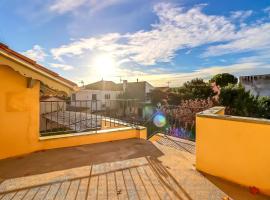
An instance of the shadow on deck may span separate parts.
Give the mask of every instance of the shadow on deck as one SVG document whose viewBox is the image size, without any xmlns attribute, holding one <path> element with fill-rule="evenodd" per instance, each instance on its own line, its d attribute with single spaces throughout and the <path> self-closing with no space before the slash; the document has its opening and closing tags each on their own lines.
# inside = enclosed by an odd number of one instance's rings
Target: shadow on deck
<svg viewBox="0 0 270 200">
<path fill-rule="evenodd" d="M 157 141 L 152 142 L 138 139 L 132 139 L 88 145 L 50 150 L 30 154 L 23 157 L 1 160 L 0 163 L 0 200 L 61 199 L 158 199 L 207 200 L 225 199 L 229 196 L 238 199 L 253 199 L 245 194 L 239 196 L 247 198 L 241 198 L 231 191 L 226 182 L 217 181 L 214 177 L 210 177 L 199 172 L 194 168 L 195 148 L 194 143 L 168 137 L 162 137 Z M 257 200 L 265 198 L 253 198 Z M 237 192 L 237 186 L 234 186 Z"/>
</svg>

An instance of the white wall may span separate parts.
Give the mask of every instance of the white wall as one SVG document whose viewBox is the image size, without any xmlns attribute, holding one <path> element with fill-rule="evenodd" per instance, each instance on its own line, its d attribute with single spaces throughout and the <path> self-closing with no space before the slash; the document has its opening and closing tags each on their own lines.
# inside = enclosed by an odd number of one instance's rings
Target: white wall
<svg viewBox="0 0 270 200">
<path fill-rule="evenodd" d="M 245 81 L 245 82 L 243 81 L 242 83 L 246 90 L 250 90 L 252 94 L 256 95 L 265 96 L 270 96 L 270 80 L 267 80 L 263 79 L 261 80 L 254 80 L 249 82 Z"/>
<path fill-rule="evenodd" d="M 76 93 L 76 101 L 86 101 L 84 102 L 79 103 L 77 102 L 77 107 L 83 106 L 81 107 L 91 107 L 92 105 L 92 110 L 101 110 L 105 109 L 105 106 L 110 106 L 112 109 L 115 105 L 116 104 L 112 101 L 115 100 L 119 97 L 118 96 L 123 92 L 121 91 L 117 91 L 99 90 L 81 90 L 77 92 Z M 91 101 L 92 99 L 93 101 L 92 96 L 94 94 L 96 94 L 97 98 L 97 102 Z M 105 100 L 105 95 L 106 95 L 108 94 L 110 95 L 110 99 Z M 70 105 L 75 106 L 75 104 L 73 101 Z M 71 100 L 75 100 L 75 99 L 73 99 Z"/>
<path fill-rule="evenodd" d="M 149 101 L 150 103 L 149 94 L 153 89 L 154 91 L 154 87 L 147 82 L 146 81 L 145 88 L 146 101 Z"/>
<path fill-rule="evenodd" d="M 42 100 L 42 102 L 40 102 L 40 114 L 51 113 L 49 112 L 61 111 L 59 110 L 65 111 L 66 109 L 66 103 L 65 101 L 60 99 L 56 97 L 51 97 L 45 100 Z M 54 102 L 49 102 L 52 101 Z"/>
</svg>

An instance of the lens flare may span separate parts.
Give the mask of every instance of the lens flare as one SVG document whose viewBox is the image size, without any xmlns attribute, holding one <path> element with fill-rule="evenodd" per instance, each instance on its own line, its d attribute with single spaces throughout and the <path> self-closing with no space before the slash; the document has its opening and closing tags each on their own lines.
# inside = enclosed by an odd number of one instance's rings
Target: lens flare
<svg viewBox="0 0 270 200">
<path fill-rule="evenodd" d="M 160 113 L 159 113 L 154 117 L 153 122 L 156 126 L 161 128 L 162 127 L 166 125 L 166 119 L 164 115 Z"/>
</svg>

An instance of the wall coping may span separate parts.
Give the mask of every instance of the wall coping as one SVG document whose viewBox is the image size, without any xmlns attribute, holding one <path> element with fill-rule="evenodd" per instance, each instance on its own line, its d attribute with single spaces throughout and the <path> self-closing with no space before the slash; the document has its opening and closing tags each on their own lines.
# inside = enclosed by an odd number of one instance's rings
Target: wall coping
<svg viewBox="0 0 270 200">
<path fill-rule="evenodd" d="M 105 134 L 113 132 L 129 130 L 135 129 L 136 130 L 138 129 L 136 129 L 132 127 L 119 127 L 121 128 L 106 129 L 102 130 L 92 131 L 77 133 L 72 133 L 57 135 L 47 136 L 43 136 L 41 137 L 40 135 L 39 140 L 41 141 L 55 139 L 66 138 L 71 137 L 82 136 L 98 134 Z"/>
<path fill-rule="evenodd" d="M 256 123 L 270 125 L 270 121 L 269 119 L 259 118 L 246 117 L 236 116 L 228 115 L 224 115 L 216 114 L 220 111 L 224 110 L 226 108 L 224 107 L 217 106 L 198 113 L 197 112 L 196 117 L 199 117 L 210 118 L 217 119 L 226 120 L 242 122 Z"/>
</svg>

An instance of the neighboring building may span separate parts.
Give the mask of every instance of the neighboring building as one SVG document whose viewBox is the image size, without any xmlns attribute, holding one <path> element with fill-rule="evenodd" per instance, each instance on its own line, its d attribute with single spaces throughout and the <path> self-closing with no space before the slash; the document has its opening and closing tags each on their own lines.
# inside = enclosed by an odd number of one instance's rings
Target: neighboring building
<svg viewBox="0 0 270 200">
<path fill-rule="evenodd" d="M 153 86 L 149 83 L 145 81 L 139 82 L 140 81 L 134 82 L 129 82 L 126 80 L 124 80 L 123 83 L 119 84 L 117 84 L 123 88 L 123 93 L 124 93 L 126 98 L 131 99 L 135 99 L 142 103 L 150 103 L 149 93 L 154 89 L 154 86 Z"/>
<path fill-rule="evenodd" d="M 239 79 L 240 83 L 244 86 L 246 90 L 250 90 L 252 94 L 262 96 L 270 96 L 270 74 L 266 74 L 262 75 L 244 76 L 240 76 Z"/>
<path fill-rule="evenodd" d="M 124 98 L 128 99 L 132 99 L 136 100 L 137 107 L 136 108 L 139 116 L 144 119 L 147 119 L 149 116 L 150 110 L 149 112 L 150 109 L 152 113 L 153 108 L 152 104 L 151 106 L 150 92 L 155 89 L 151 84 L 145 81 L 139 82 L 140 81 L 134 82 L 129 82 L 126 80 L 124 80 L 123 83 L 119 84 L 123 89 L 123 94 Z"/>
<path fill-rule="evenodd" d="M 48 113 L 62 110 L 63 111 L 67 110 L 66 109 L 66 103 L 65 99 L 60 97 L 54 96 L 44 96 L 40 98 L 40 114 L 44 114 Z M 47 102 L 51 102 L 51 105 L 47 105 L 46 107 L 46 104 L 50 104 Z"/>
<path fill-rule="evenodd" d="M 122 88 L 118 85 L 111 81 L 106 81 L 102 80 L 91 84 L 89 84 L 83 87 L 78 91 L 77 92 L 72 94 L 72 100 L 71 105 L 75 107 L 75 101 L 77 101 L 76 106 L 77 107 L 91 107 L 93 111 L 94 110 L 102 110 L 106 108 L 106 106 L 110 106 L 111 108 L 115 105 L 115 101 L 118 99 L 119 95 L 123 92 Z"/>
<path fill-rule="evenodd" d="M 106 81 L 102 80 L 82 87 L 77 92 L 72 94 L 71 102 L 71 106 L 78 108 L 79 107 L 83 109 L 88 108 L 93 111 L 103 111 L 107 109 L 117 109 L 119 113 L 121 109 L 125 114 L 135 113 L 139 113 L 140 116 L 144 117 L 144 107 L 152 102 L 150 102 L 149 94 L 154 88 L 152 85 L 145 81 L 143 82 L 129 82 L 124 79 L 123 83 L 117 84 L 111 81 Z"/>
</svg>

